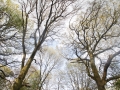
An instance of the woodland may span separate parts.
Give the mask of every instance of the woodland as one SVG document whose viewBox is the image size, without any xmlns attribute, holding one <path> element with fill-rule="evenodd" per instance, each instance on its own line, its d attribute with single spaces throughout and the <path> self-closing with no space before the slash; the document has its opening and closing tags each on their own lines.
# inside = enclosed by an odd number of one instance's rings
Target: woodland
<svg viewBox="0 0 120 90">
<path fill-rule="evenodd" d="M 120 90 L 120 29 L 120 0 L 0 0 L 0 90 Z"/>
</svg>

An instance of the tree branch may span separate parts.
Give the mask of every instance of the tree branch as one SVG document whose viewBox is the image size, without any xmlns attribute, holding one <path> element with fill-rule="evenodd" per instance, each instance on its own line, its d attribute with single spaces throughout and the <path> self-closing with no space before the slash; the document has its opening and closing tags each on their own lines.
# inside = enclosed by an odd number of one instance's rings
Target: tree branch
<svg viewBox="0 0 120 90">
<path fill-rule="evenodd" d="M 104 67 L 103 75 L 102 79 L 105 80 L 107 75 L 107 71 L 110 65 L 112 60 L 113 60 L 113 58 L 120 54 L 120 51 L 117 52 L 112 55 L 109 55 L 109 57 Z"/>
<path fill-rule="evenodd" d="M 112 80 L 119 79 L 120 77 L 120 73 L 119 75 L 113 76 L 107 79 L 106 82 L 108 82 Z"/>
</svg>

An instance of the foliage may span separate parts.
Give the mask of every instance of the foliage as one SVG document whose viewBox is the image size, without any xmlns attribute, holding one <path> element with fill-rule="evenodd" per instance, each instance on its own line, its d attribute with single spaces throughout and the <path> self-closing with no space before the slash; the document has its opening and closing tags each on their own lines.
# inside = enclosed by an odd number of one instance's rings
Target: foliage
<svg viewBox="0 0 120 90">
<path fill-rule="evenodd" d="M 5 89 L 6 90 L 10 88 L 11 84 L 9 80 L 7 80 L 7 77 L 11 77 L 15 75 L 14 74 L 10 67 L 4 66 L 0 64 L 0 90 Z"/>
<path fill-rule="evenodd" d="M 14 74 L 10 67 L 4 66 L 0 64 L 0 68 L 1 72 L 0 70 L 0 76 L 4 78 L 7 77 L 14 76 Z M 3 72 L 2 73 L 2 71 L 3 71 Z"/>
<path fill-rule="evenodd" d="M 39 88 L 39 84 L 40 78 L 39 80 L 40 76 L 39 71 L 35 71 L 31 72 L 31 73 L 26 80 L 25 82 L 24 80 L 24 84 L 27 84 L 20 89 L 21 90 L 37 90 Z"/>
<path fill-rule="evenodd" d="M 2 57 L 11 55 L 13 53 L 11 48 L 15 47 L 14 46 L 13 44 L 15 44 L 16 40 L 15 41 L 18 32 L 22 27 L 22 20 L 21 13 L 17 5 L 17 4 L 14 3 L 10 0 L 4 0 L 6 1 L 1 1 L 0 3 L 2 4 L 0 8 L 0 49 L 1 47 L 0 54 L 1 61 L 2 59 L 4 62 L 3 58 L 1 58 Z M 17 39 L 18 41 L 18 38 Z"/>
<path fill-rule="evenodd" d="M 13 28 L 20 29 L 22 26 L 22 21 L 21 12 L 20 12 L 18 4 L 13 3 L 11 0 L 7 0 L 4 2 L 0 2 L 4 5 L 1 5 L 0 10 L 0 14 L 1 16 L 0 21 L 3 23 L 0 25 L 3 25 L 7 27 L 3 29 L 8 29 Z"/>
<path fill-rule="evenodd" d="M 11 0 L 7 0 L 5 3 L 6 7 L 5 6 L 5 11 L 7 15 L 9 20 L 8 21 L 7 26 L 10 27 L 11 26 L 16 28 L 19 29 L 23 26 L 22 25 L 23 20 L 22 22 L 21 12 L 20 12 L 18 4 L 13 3 Z"/>
<path fill-rule="evenodd" d="M 119 79 L 115 82 L 115 86 L 117 90 L 120 90 L 120 80 Z"/>
<path fill-rule="evenodd" d="M 0 83 L 1 87 L 0 88 L 7 90 L 7 89 L 11 87 L 8 87 L 12 85 L 11 84 L 7 77 L 15 76 L 14 75 L 14 74 L 12 70 L 10 69 L 12 68 L 7 66 L 10 64 L 14 64 L 12 59 L 10 56 L 14 53 L 15 53 L 13 49 L 13 47 L 15 43 L 16 35 L 19 29 L 20 30 L 22 26 L 22 20 L 21 13 L 17 5 L 17 4 L 14 3 L 10 0 L 0 0 L 0 81 L 1 85 Z"/>
</svg>

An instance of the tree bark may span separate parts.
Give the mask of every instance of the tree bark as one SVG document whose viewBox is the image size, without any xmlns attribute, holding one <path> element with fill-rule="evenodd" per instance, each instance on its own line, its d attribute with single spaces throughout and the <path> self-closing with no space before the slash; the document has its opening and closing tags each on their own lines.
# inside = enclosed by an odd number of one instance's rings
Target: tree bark
<svg viewBox="0 0 120 90">
<path fill-rule="evenodd" d="M 105 87 L 105 85 L 103 85 L 97 84 L 98 90 L 106 90 Z M 101 81 L 100 83 L 102 83 Z"/>
<path fill-rule="evenodd" d="M 98 86 L 98 90 L 106 90 L 104 86 Z"/>
<path fill-rule="evenodd" d="M 19 76 L 17 77 L 19 78 L 16 78 L 13 84 L 12 89 L 13 90 L 19 90 L 24 86 L 23 82 L 24 83 L 23 81 L 26 75 L 31 64 L 33 60 L 33 58 L 30 58 L 27 63 L 22 69 L 20 72 Z"/>
</svg>

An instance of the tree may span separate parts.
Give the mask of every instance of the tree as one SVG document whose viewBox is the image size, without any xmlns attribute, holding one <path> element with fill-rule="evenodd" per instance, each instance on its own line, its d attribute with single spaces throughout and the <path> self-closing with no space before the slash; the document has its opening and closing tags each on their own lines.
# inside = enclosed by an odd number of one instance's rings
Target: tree
<svg viewBox="0 0 120 90">
<path fill-rule="evenodd" d="M 1 0 L 0 2 L 2 5 L 0 7 L 0 49 L 1 47 L 0 54 L 0 62 L 3 62 L 7 64 L 7 61 L 3 60 L 6 58 L 3 59 L 2 57 L 5 57 L 13 54 L 16 52 L 12 52 L 12 49 L 10 49 L 14 47 L 13 43 L 18 41 L 15 41 L 16 37 L 18 40 L 17 35 L 20 30 L 22 26 L 22 17 L 20 15 L 21 13 L 18 9 L 18 8 L 17 4 L 11 2 L 11 0 L 7 0 L 5 1 Z"/>
<path fill-rule="evenodd" d="M 70 81 L 68 81 L 70 85 L 69 84 L 69 88 L 71 85 L 71 90 L 95 90 L 96 88 L 95 84 L 91 78 L 87 76 L 87 74 L 85 70 L 85 68 L 83 64 L 73 63 L 71 63 L 69 62 L 66 68 L 68 80 Z"/>
<path fill-rule="evenodd" d="M 112 76 L 116 75 L 120 73 L 120 69 L 119 64 L 120 66 L 119 62 L 119 59 L 114 62 L 112 62 L 109 68 L 108 75 Z M 119 78 L 112 81 L 108 84 L 111 84 L 107 87 L 109 88 L 112 88 L 116 90 L 119 90 L 120 82 L 119 84 L 119 79 Z"/>
<path fill-rule="evenodd" d="M 27 75 L 26 76 L 25 80 L 24 81 L 24 86 L 19 90 L 38 90 L 39 86 L 39 77 L 40 73 L 39 75 L 39 70 L 38 70 L 33 66 L 34 67 L 30 67 L 30 69 Z"/>
<path fill-rule="evenodd" d="M 120 32 L 119 27 L 120 21 L 119 23 L 120 16 L 120 12 L 119 14 L 120 6 L 119 8 L 120 3 L 118 2 L 115 3 L 114 1 L 112 2 L 107 1 L 103 0 L 97 1 L 99 0 L 94 0 L 96 1 L 93 1 L 88 9 L 80 16 L 79 16 L 75 22 L 75 23 L 70 24 L 70 29 L 69 40 L 70 42 L 68 46 L 67 44 L 67 47 L 70 46 L 69 49 L 73 49 L 70 51 L 72 52 L 74 57 L 77 57 L 73 59 L 72 58 L 72 57 L 68 59 L 71 59 L 79 63 L 83 63 L 86 67 L 87 75 L 93 79 L 96 83 L 98 88 L 98 90 L 105 90 L 105 86 L 109 81 L 120 78 L 120 73 L 115 74 L 112 76 L 108 74 L 109 68 L 111 64 L 112 63 L 116 61 L 116 59 L 119 59 L 120 50 L 119 47 Z M 112 6 L 114 7 L 111 7 Z"/>
<path fill-rule="evenodd" d="M 24 1 L 20 1 L 21 5 L 22 13 L 22 19 L 23 23 L 22 27 L 22 47 L 23 57 L 22 57 L 20 73 L 16 79 L 14 81 L 12 90 L 20 90 L 21 86 L 22 88 L 23 80 L 24 80 L 27 73 L 31 65 L 38 50 L 40 50 L 43 44 L 46 40 L 50 39 L 51 36 L 56 34 L 57 32 L 56 28 L 57 29 L 59 25 L 61 20 L 62 20 L 68 15 L 72 12 L 66 12 L 68 11 L 68 7 L 74 2 L 72 0 L 72 2 L 68 0 L 63 1 L 61 0 L 37 0 L 31 1 L 33 0 L 27 0 L 26 2 Z M 33 20 L 34 18 L 35 26 L 34 26 L 36 29 L 29 30 L 32 28 L 29 28 L 29 23 L 28 21 L 29 17 L 32 17 Z M 30 42 L 34 45 L 30 48 L 28 49 L 32 52 L 27 53 L 27 48 L 29 47 L 25 44 L 31 39 L 32 39 L 32 42 Z M 27 54 L 29 54 L 29 55 L 28 59 L 26 58 Z M 27 39 L 26 39 L 29 35 L 30 37 Z"/>
<path fill-rule="evenodd" d="M 54 73 L 54 77 L 52 78 L 53 80 L 52 81 L 52 85 L 53 85 L 51 90 L 62 90 L 69 89 L 70 90 L 70 86 L 69 81 L 67 77 L 66 71 L 58 69 L 58 70 L 55 71 L 58 73 Z"/>
<path fill-rule="evenodd" d="M 53 69 L 54 71 L 57 67 L 59 63 L 60 65 L 60 57 L 58 53 L 53 48 L 47 47 L 43 49 L 41 54 L 41 52 L 39 52 L 36 57 L 35 65 L 30 67 L 30 69 L 26 76 L 24 80 L 24 86 L 19 90 L 36 90 L 34 89 L 39 90 L 46 90 L 51 89 L 51 84 L 50 82 L 53 77 Z M 37 68 L 39 69 L 36 69 Z"/>
<path fill-rule="evenodd" d="M 51 83 L 50 84 L 50 79 L 52 79 L 53 73 L 52 74 L 53 70 L 55 70 L 59 65 L 60 67 L 60 63 L 61 59 L 60 61 L 60 56 L 58 52 L 56 52 L 58 51 L 54 49 L 49 47 L 45 47 L 42 49 L 42 53 L 39 53 L 39 58 L 38 56 L 36 60 L 39 62 L 37 63 L 39 66 L 39 70 L 40 68 L 39 75 L 39 90 L 47 90 L 51 88 L 52 87 L 49 87 Z"/>
<path fill-rule="evenodd" d="M 12 64 L 17 62 L 11 59 L 13 58 L 9 57 L 13 55 L 13 54 L 17 54 L 17 52 L 13 52 L 15 51 L 12 49 L 16 49 L 14 47 L 15 44 L 13 43 L 18 41 L 14 40 L 17 38 L 18 40 L 17 35 L 20 30 L 22 25 L 22 21 L 21 21 L 22 19 L 20 15 L 21 13 L 18 9 L 18 8 L 17 4 L 14 3 L 10 0 L 0 0 L 0 86 L 1 84 L 0 88 L 3 89 L 11 88 L 8 86 L 12 85 L 7 77 L 11 77 L 12 76 L 13 78 L 14 74 L 10 66 L 7 66 Z"/>
</svg>

